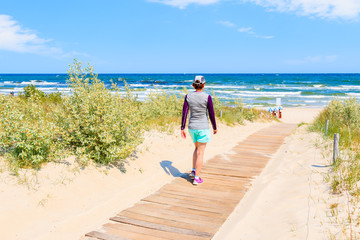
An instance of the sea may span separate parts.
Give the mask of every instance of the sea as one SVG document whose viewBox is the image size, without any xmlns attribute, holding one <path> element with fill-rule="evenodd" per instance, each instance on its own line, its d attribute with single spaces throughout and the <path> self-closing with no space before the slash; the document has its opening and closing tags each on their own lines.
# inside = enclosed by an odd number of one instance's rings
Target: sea
<svg viewBox="0 0 360 240">
<path fill-rule="evenodd" d="M 229 105 L 233 104 L 235 100 L 241 99 L 246 107 L 260 107 L 267 108 L 278 105 L 285 107 L 307 107 L 311 108 L 324 107 L 333 99 L 342 99 L 350 97 L 360 98 L 360 74 L 203 74 L 206 80 L 205 92 L 216 96 L 223 102 Z M 167 93 L 181 95 L 185 89 L 192 91 L 192 84 L 195 74 L 99 74 L 98 78 L 102 80 L 109 89 L 113 81 L 125 92 L 125 81 L 141 101 L 145 101 L 150 92 L 156 92 L 163 91 Z M 13 91 L 15 95 L 22 91 L 25 86 L 30 85 L 35 85 L 38 89 L 47 93 L 56 92 L 61 92 L 64 94 L 71 94 L 71 90 L 67 84 L 68 74 L 0 74 L 0 94 L 9 94 Z"/>
</svg>

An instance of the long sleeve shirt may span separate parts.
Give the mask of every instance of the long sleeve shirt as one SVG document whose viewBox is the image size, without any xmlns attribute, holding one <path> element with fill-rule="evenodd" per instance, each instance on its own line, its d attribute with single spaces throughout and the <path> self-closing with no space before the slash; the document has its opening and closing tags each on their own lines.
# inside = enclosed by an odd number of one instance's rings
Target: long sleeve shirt
<svg viewBox="0 0 360 240">
<path fill-rule="evenodd" d="M 211 96 L 205 93 L 201 92 L 191 92 L 185 96 L 182 114 L 181 130 L 185 129 L 188 112 L 190 109 L 189 129 L 195 129 L 199 130 L 204 129 L 209 129 L 209 117 L 214 130 L 217 129 L 213 104 Z"/>
</svg>

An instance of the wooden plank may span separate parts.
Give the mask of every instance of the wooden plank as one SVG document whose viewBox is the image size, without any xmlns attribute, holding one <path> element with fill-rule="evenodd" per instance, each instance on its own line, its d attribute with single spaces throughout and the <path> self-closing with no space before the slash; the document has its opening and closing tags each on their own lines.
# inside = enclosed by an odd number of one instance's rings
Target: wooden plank
<svg viewBox="0 0 360 240">
<path fill-rule="evenodd" d="M 221 223 L 227 216 L 223 213 L 214 213 L 206 211 L 195 209 L 191 209 L 177 206 L 167 205 L 158 204 L 149 202 L 140 202 L 133 207 L 123 211 L 120 213 L 117 215 L 121 215 L 124 211 L 128 211 L 136 213 L 144 214 L 155 217 L 170 219 L 178 221 L 186 220 L 186 222 L 196 221 L 200 221 L 217 224 Z"/>
<path fill-rule="evenodd" d="M 256 172 L 262 171 L 262 168 L 254 166 L 251 166 L 241 165 L 241 163 L 235 164 L 225 164 L 207 163 L 205 167 L 211 168 L 226 169 L 243 171 Z"/>
<path fill-rule="evenodd" d="M 266 137 L 262 135 L 258 135 L 254 134 L 249 136 L 242 142 L 252 141 L 256 140 L 260 144 L 268 142 L 272 142 L 282 144 L 283 142 L 284 137 L 280 136 L 276 136 L 276 138 L 272 138 Z"/>
<path fill-rule="evenodd" d="M 270 139 L 275 139 L 273 140 L 281 139 L 281 141 L 284 137 L 285 136 L 276 135 L 274 136 L 269 134 L 265 135 L 265 134 L 258 132 L 260 133 L 256 133 L 252 135 L 251 136 L 251 137 L 264 139 L 265 140 Z"/>
<path fill-rule="evenodd" d="M 277 148 L 276 148 L 269 146 L 252 145 L 248 144 L 238 144 L 234 149 L 234 150 L 241 149 L 245 149 L 253 151 L 256 150 L 254 151 L 269 152 L 273 152 L 277 151 Z"/>
<path fill-rule="evenodd" d="M 243 146 L 235 146 L 232 150 L 238 153 L 240 153 L 245 154 L 249 156 L 256 156 L 268 157 L 272 156 L 273 152 L 270 148 L 269 150 L 261 149 L 251 148 Z"/>
<path fill-rule="evenodd" d="M 174 183 L 170 185 L 170 186 L 166 188 L 172 190 L 169 187 L 173 186 L 174 190 L 180 187 L 186 190 L 188 192 L 193 194 L 191 195 L 198 195 L 205 194 L 208 196 L 212 197 L 220 195 L 225 195 L 229 198 L 238 199 L 239 195 L 241 198 L 243 195 L 243 191 L 238 189 L 224 188 L 220 185 L 215 185 L 214 183 L 214 187 L 208 184 L 204 183 L 197 186 L 193 186 L 192 183 L 185 182 L 181 183 L 176 182 L 176 184 Z M 205 177 L 205 172 L 201 173 L 201 176 Z"/>
<path fill-rule="evenodd" d="M 96 231 L 92 231 L 92 232 L 86 234 L 85 236 L 103 240 L 128 240 L 130 239 L 126 238 L 119 236 L 114 235 L 106 233 L 104 233 Z"/>
<path fill-rule="evenodd" d="M 231 210 L 227 209 L 220 209 L 218 205 L 214 204 L 208 205 L 202 205 L 194 201 L 189 202 L 188 200 L 184 200 L 171 198 L 166 198 L 161 196 L 155 195 L 151 195 L 141 200 L 143 201 L 163 204 L 179 206 L 191 209 L 195 209 L 216 213 L 230 213 L 232 209 Z M 214 198 L 216 197 L 215 195 Z"/>
<path fill-rule="evenodd" d="M 261 164 L 266 163 L 269 161 L 270 157 L 268 156 L 262 156 L 260 157 L 256 156 L 252 156 L 247 154 L 243 152 L 237 152 L 236 154 L 230 155 L 229 156 L 231 162 L 238 163 L 246 162 L 253 163 L 257 163 Z M 220 161 L 224 161 L 227 159 L 221 159 L 223 160 L 218 160 Z"/>
<path fill-rule="evenodd" d="M 251 150 L 250 150 L 246 148 L 239 148 L 241 147 L 236 148 L 236 146 L 235 146 L 232 151 L 236 153 L 232 154 L 229 154 L 229 157 L 236 155 L 241 156 L 258 159 L 260 160 L 263 159 L 268 159 L 272 156 L 267 153 L 262 152 L 258 152 Z"/>
<path fill-rule="evenodd" d="M 206 165 L 209 165 L 217 167 L 223 167 L 223 166 L 236 168 L 247 167 L 251 167 L 255 168 L 260 169 L 262 170 L 266 165 L 268 161 L 259 162 L 255 161 L 244 160 L 241 158 L 239 158 L 238 161 L 233 161 L 235 160 L 229 161 L 223 160 L 219 160 L 215 162 L 210 162 Z"/>
<path fill-rule="evenodd" d="M 103 227 L 103 229 L 101 230 L 105 231 L 105 234 L 109 234 L 113 236 L 120 236 L 127 239 L 136 240 L 144 240 L 142 239 L 151 240 L 163 240 L 164 238 L 157 237 L 140 233 L 139 232 L 125 231 L 127 230 L 116 228 L 118 229 L 113 228 Z"/>
<path fill-rule="evenodd" d="M 283 138 L 268 138 L 258 137 L 254 135 L 252 135 L 246 138 L 246 141 L 242 141 L 244 142 L 253 142 L 260 145 L 268 143 L 277 144 L 281 145 L 283 142 Z"/>
<path fill-rule="evenodd" d="M 211 163 L 229 165 L 233 164 L 235 165 L 239 165 L 243 163 L 254 164 L 255 168 L 256 167 L 262 168 L 264 163 L 267 163 L 270 158 L 265 156 L 260 158 L 258 157 L 249 156 L 245 154 L 240 152 L 241 153 L 236 153 L 228 156 L 228 158 L 210 159 L 212 160 L 207 161 L 206 164 Z"/>
<path fill-rule="evenodd" d="M 207 179 L 201 174 L 200 174 L 204 182 L 201 185 L 195 186 L 192 185 L 193 180 L 190 180 L 190 182 L 187 180 L 183 181 L 179 180 L 173 183 L 176 183 L 182 186 L 186 186 L 188 187 L 204 189 L 217 190 L 221 192 L 223 192 L 227 190 L 241 191 L 244 188 L 245 182 L 238 184 L 240 183 L 235 184 L 235 183 L 228 182 L 228 183 L 223 182 L 212 179 Z"/>
<path fill-rule="evenodd" d="M 184 186 L 177 184 L 173 184 L 175 185 L 164 186 L 161 190 L 174 191 L 188 193 L 192 194 L 198 196 L 196 195 L 206 196 L 206 198 L 214 198 L 215 195 L 217 199 L 229 199 L 229 201 L 238 201 L 244 196 L 244 192 L 240 192 L 234 193 L 233 192 L 228 190 L 226 191 L 219 191 L 215 189 L 206 189 L 202 188 L 199 186 L 190 188 L 186 186 Z M 205 173 L 201 175 L 205 177 Z"/>
<path fill-rule="evenodd" d="M 212 234 L 216 234 L 216 230 L 213 229 L 215 228 L 208 225 L 209 224 L 204 224 L 203 222 L 199 223 L 193 219 L 192 218 L 190 222 L 188 218 L 187 221 L 182 221 L 161 217 L 163 218 L 151 216 L 141 213 L 136 213 L 129 211 L 125 211 L 121 213 L 121 216 L 124 216 L 135 219 L 161 224 L 168 226 L 178 227 L 186 229 L 191 229 Z"/>
<path fill-rule="evenodd" d="M 260 172 L 258 171 L 244 171 L 236 170 L 222 169 L 222 171 L 216 168 L 204 167 L 202 169 L 202 173 L 208 173 L 218 175 L 232 176 L 237 177 L 248 178 L 252 178 L 258 174 Z"/>
<path fill-rule="evenodd" d="M 187 192 L 189 196 L 194 196 L 194 192 L 195 192 L 196 193 L 199 189 L 203 189 L 216 190 L 211 187 L 211 186 L 215 186 L 216 188 L 220 188 L 216 191 L 219 191 L 223 193 L 229 191 L 227 190 L 234 191 L 242 191 L 242 189 L 248 185 L 248 182 L 242 181 L 244 182 L 227 182 L 219 180 L 215 178 L 209 177 L 211 178 L 206 178 L 201 174 L 200 174 L 203 179 L 204 182 L 200 185 L 196 186 L 192 186 L 192 179 L 191 182 L 185 181 L 175 181 L 174 183 L 178 184 L 180 186 L 188 187 L 189 189 L 189 184 L 192 188 L 196 188 L 195 191 L 190 193 L 188 190 Z M 201 197 L 201 195 L 197 194 L 197 196 Z M 215 192 L 216 195 L 219 192 Z"/>
<path fill-rule="evenodd" d="M 204 180 L 204 184 L 201 185 L 205 185 L 214 184 L 226 187 L 233 187 L 240 188 L 248 184 L 249 182 L 248 180 L 243 178 L 238 178 L 243 180 L 241 181 L 228 181 L 216 178 L 216 176 L 212 175 L 211 176 L 206 178 L 200 173 L 200 174 Z M 192 180 L 190 180 L 190 183 L 188 180 L 180 179 L 176 179 L 178 180 L 174 180 L 173 183 L 179 183 L 182 185 L 187 185 L 192 183 Z"/>
<path fill-rule="evenodd" d="M 117 216 L 110 219 L 110 220 L 118 222 L 146 228 L 158 230 L 168 232 L 177 233 L 185 235 L 198 236 L 198 237 L 211 238 L 212 234 L 206 232 L 196 231 L 194 230 L 177 227 L 160 224 L 141 220 L 125 217 L 127 216 Z"/>
<path fill-rule="evenodd" d="M 158 191 L 158 192 L 152 195 L 156 196 L 177 200 L 184 200 L 190 204 L 192 205 L 197 204 L 194 206 L 201 205 L 213 206 L 217 208 L 219 207 L 225 209 L 232 208 L 231 206 L 235 205 L 235 204 L 225 200 L 226 199 L 219 200 L 221 199 L 212 198 L 214 199 L 209 199 L 201 198 L 201 196 L 197 196 L 196 199 L 196 203 L 194 203 L 194 195 L 189 194 L 187 195 L 176 194 L 176 192 L 171 193 Z"/>
<path fill-rule="evenodd" d="M 163 188 L 158 191 L 159 193 L 163 193 L 174 194 L 182 196 L 189 196 L 189 192 L 179 191 L 168 190 Z M 240 199 L 229 199 L 225 197 L 219 197 L 214 201 L 220 201 L 237 204 L 239 200 Z M 200 194 L 196 194 L 197 198 L 202 199 L 210 200 L 214 200 L 214 198 L 213 196 L 209 196 Z"/>
<path fill-rule="evenodd" d="M 253 148 L 246 146 L 235 146 L 233 150 L 237 152 L 249 151 L 249 150 L 253 152 L 254 153 L 258 153 L 265 154 L 270 157 L 271 156 L 278 150 L 270 149 L 265 149 Z"/>
<path fill-rule="evenodd" d="M 127 224 L 115 222 L 111 222 L 104 225 L 104 228 L 108 234 L 109 233 L 116 234 L 116 230 L 121 230 L 129 232 L 137 233 L 145 235 L 153 236 L 159 238 L 165 239 L 180 240 L 187 239 L 196 240 L 200 240 L 209 239 L 211 238 L 207 238 L 195 236 L 181 234 L 179 233 L 169 232 L 153 229 Z"/>
</svg>

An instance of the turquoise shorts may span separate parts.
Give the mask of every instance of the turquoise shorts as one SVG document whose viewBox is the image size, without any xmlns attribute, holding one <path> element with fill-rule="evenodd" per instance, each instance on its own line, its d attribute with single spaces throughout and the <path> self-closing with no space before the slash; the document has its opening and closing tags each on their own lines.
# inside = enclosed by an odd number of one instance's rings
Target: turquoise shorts
<svg viewBox="0 0 360 240">
<path fill-rule="evenodd" d="M 211 142 L 210 141 L 211 138 L 210 129 L 199 130 L 193 129 L 189 129 L 189 133 L 194 143 L 198 142 L 203 143 Z"/>
</svg>

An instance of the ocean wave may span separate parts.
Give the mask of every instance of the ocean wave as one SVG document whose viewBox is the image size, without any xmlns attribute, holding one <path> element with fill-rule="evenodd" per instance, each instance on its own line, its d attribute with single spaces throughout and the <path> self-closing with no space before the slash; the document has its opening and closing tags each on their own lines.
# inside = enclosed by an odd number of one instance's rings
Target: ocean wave
<svg viewBox="0 0 360 240">
<path fill-rule="evenodd" d="M 303 91 L 302 90 L 301 95 L 318 95 L 333 96 L 346 96 L 346 93 L 336 92 L 338 93 L 321 93 L 313 91 Z"/>
<path fill-rule="evenodd" d="M 356 98 L 360 97 L 360 93 L 356 93 L 352 92 L 351 93 L 347 93 L 347 96 L 354 97 L 358 97 Z"/>
<path fill-rule="evenodd" d="M 39 80 L 31 80 L 29 81 L 21 81 L 23 82 L 17 81 L 5 81 L 1 84 L 4 85 L 33 85 L 37 86 L 46 85 L 62 85 L 62 86 L 66 85 L 65 83 L 55 82 L 50 82 Z"/>
<path fill-rule="evenodd" d="M 345 88 L 351 90 L 355 90 L 353 89 L 360 90 L 360 86 L 358 85 L 339 85 L 342 87 L 345 89 Z"/>
<path fill-rule="evenodd" d="M 322 84 L 321 84 L 314 84 L 313 87 L 317 88 L 321 88 L 326 86 Z"/>
<path fill-rule="evenodd" d="M 262 91 L 264 92 L 246 91 L 240 91 L 242 92 L 238 92 L 234 93 L 234 95 L 248 97 L 256 97 L 260 96 L 273 97 L 282 97 L 291 96 L 300 95 L 301 93 L 301 91 L 293 92 L 268 92 Z"/>
<path fill-rule="evenodd" d="M 235 91 L 223 90 L 214 90 L 214 93 L 217 94 L 231 94 L 235 93 Z"/>
<path fill-rule="evenodd" d="M 152 86 L 152 84 L 129 84 L 130 87 L 147 87 Z"/>
<path fill-rule="evenodd" d="M 243 86 L 231 85 L 206 85 L 205 88 L 216 89 L 243 89 L 247 88 L 247 86 Z"/>
<path fill-rule="evenodd" d="M 185 85 L 187 86 L 181 85 L 160 85 L 155 87 L 166 88 L 178 88 L 189 87 L 192 85 Z"/>
<path fill-rule="evenodd" d="M 57 82 L 50 82 L 38 80 L 30 80 L 29 82 L 23 81 L 25 82 L 21 82 L 21 85 L 31 85 L 29 84 L 36 85 L 57 85 L 61 83 Z"/>
</svg>

